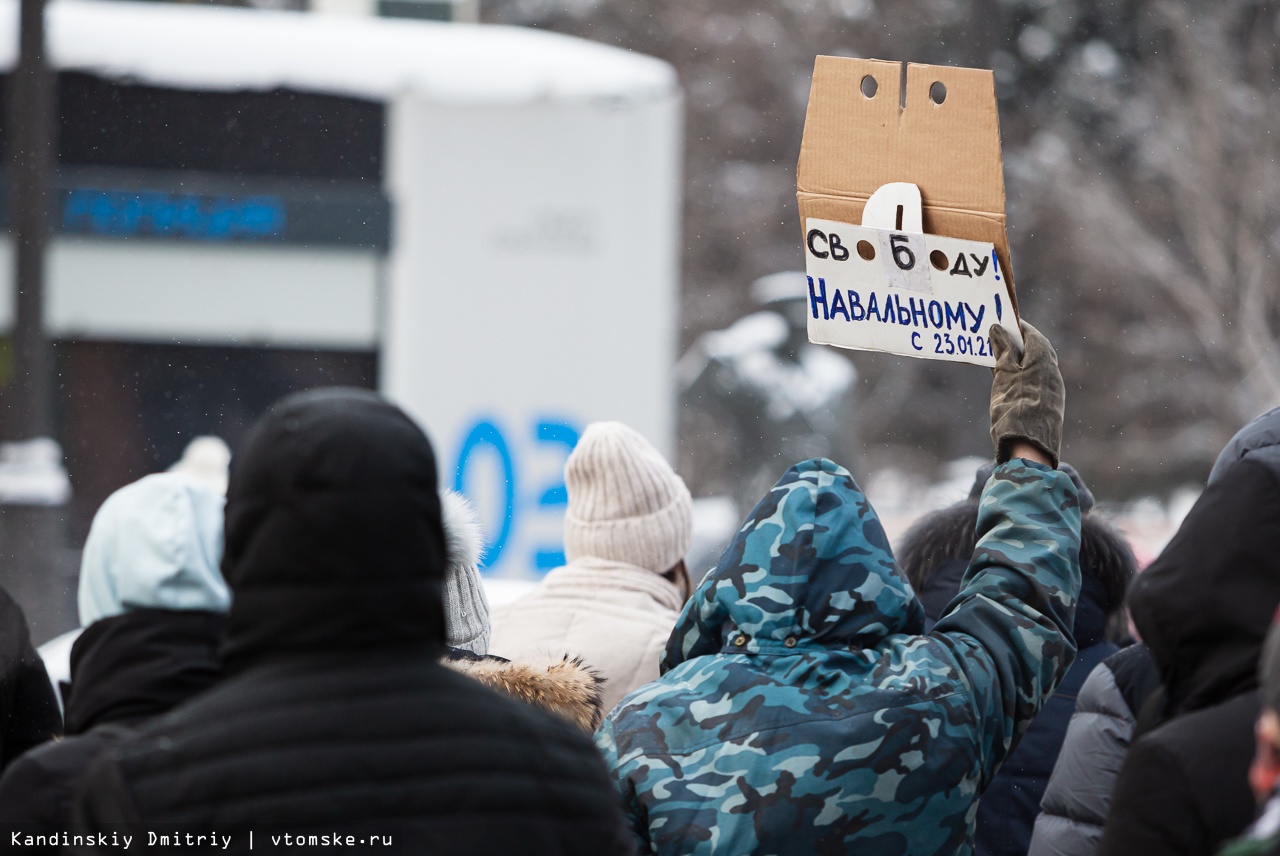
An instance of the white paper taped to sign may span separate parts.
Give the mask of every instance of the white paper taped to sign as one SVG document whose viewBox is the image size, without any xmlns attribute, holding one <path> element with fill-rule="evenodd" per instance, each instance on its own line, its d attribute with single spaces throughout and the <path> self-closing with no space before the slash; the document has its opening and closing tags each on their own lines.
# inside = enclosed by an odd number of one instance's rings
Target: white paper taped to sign
<svg viewBox="0 0 1280 856">
<path fill-rule="evenodd" d="M 988 334 L 992 323 L 1007 328 L 1020 349 L 1023 342 L 993 244 L 923 234 L 920 191 L 915 184 L 895 183 L 882 186 L 866 203 L 862 225 L 810 218 L 805 223 L 809 311 L 808 332 L 810 342 L 924 358 L 993 366 L 995 362 Z"/>
</svg>

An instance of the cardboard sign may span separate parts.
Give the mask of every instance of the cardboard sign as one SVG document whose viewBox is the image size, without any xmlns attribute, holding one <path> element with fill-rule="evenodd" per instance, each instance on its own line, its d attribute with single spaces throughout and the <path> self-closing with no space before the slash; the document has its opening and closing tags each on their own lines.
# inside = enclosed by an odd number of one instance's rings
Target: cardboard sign
<svg viewBox="0 0 1280 856">
<path fill-rule="evenodd" d="M 1005 224 L 1003 175 L 993 74 L 984 70 L 908 65 L 874 60 L 817 57 L 798 168 L 797 187 L 810 285 L 810 339 L 815 342 L 928 358 L 993 365 L 987 333 L 992 322 L 1008 327 L 1020 343 Z"/>
<path fill-rule="evenodd" d="M 808 217 L 805 245 L 809 308 L 808 328 L 810 341 L 849 348 L 874 350 L 932 359 L 991 365 L 995 362 L 988 335 L 994 322 L 1006 327 L 1020 347 L 1021 338 L 995 246 L 988 242 L 962 240 L 921 233 L 921 193 L 913 183 L 890 183 L 879 189 L 865 204 L 862 225 Z"/>
</svg>

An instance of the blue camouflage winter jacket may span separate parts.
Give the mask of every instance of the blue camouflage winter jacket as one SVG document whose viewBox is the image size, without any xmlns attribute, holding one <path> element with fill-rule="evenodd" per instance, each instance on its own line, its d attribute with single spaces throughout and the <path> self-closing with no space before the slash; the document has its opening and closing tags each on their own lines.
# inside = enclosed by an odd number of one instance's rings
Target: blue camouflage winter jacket
<svg viewBox="0 0 1280 856">
<path fill-rule="evenodd" d="M 982 495 L 974 557 L 951 609 L 926 636 L 922 608 L 895 563 L 879 519 L 849 472 L 829 461 L 816 459 L 792 467 L 761 501 L 682 612 L 663 657 L 661 678 L 636 690 L 613 711 L 595 738 L 614 774 L 641 851 L 668 854 L 857 854 L 885 856 L 969 853 L 978 797 L 1073 659 L 1072 618 L 1079 585 L 1079 514 L 1075 487 L 1067 475 L 1018 459 L 998 467 Z"/>
</svg>

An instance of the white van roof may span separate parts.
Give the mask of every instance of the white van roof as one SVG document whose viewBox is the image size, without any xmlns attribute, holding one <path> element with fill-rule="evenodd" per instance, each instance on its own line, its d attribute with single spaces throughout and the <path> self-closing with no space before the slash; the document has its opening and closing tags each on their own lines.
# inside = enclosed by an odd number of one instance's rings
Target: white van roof
<svg viewBox="0 0 1280 856">
<path fill-rule="evenodd" d="M 386 101 L 407 93 L 435 102 L 477 105 L 617 99 L 629 101 L 668 97 L 678 88 L 674 68 L 662 61 L 626 50 L 553 33 L 513 27 L 119 0 L 50 0 L 46 10 L 48 53 L 54 68 L 161 87 L 207 91 L 291 89 Z M 0 69 L 11 70 L 17 61 L 19 0 L 0 0 Z"/>
</svg>

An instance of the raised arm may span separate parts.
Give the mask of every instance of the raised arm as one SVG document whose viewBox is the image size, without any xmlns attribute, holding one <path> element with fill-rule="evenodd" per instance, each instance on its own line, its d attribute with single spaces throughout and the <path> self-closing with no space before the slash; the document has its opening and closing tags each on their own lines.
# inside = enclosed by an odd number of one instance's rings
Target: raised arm
<svg viewBox="0 0 1280 856">
<path fill-rule="evenodd" d="M 980 500 L 976 548 L 957 597 L 931 634 L 951 651 L 958 669 L 966 675 L 980 728 L 984 778 L 989 780 L 1051 693 L 1075 657 L 1072 623 L 1080 585 L 1079 551 L 1080 515 L 1076 489 L 1070 478 L 1057 470 L 1065 391 L 1051 344 L 1031 326 L 1022 322 L 1026 353 L 1018 353 L 1001 327 L 992 327 L 991 339 L 997 356 L 991 399 L 992 435 L 999 463 Z"/>
</svg>

